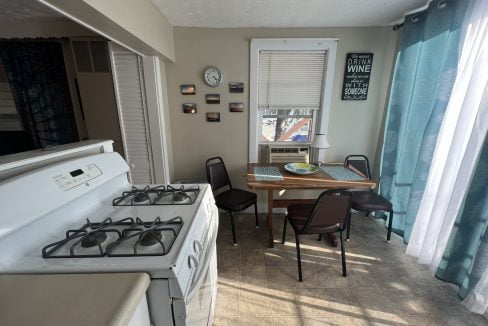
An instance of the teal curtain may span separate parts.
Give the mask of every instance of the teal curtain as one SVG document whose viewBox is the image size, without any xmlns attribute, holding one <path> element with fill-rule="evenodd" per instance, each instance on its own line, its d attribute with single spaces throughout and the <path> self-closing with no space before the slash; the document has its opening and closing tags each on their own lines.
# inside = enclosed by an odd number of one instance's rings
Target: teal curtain
<svg viewBox="0 0 488 326">
<path fill-rule="evenodd" d="M 393 231 L 404 236 L 404 242 L 408 242 L 424 190 L 439 130 L 454 82 L 456 76 L 461 26 L 467 6 L 468 0 L 436 0 L 431 2 L 426 10 L 406 17 L 395 69 L 385 128 L 384 144 L 382 154 L 379 193 L 392 202 L 394 210 Z"/>
<path fill-rule="evenodd" d="M 488 268 L 488 154 L 488 141 L 485 137 L 485 142 L 472 178 L 471 184 L 462 207 L 456 220 L 443 256 L 438 268 L 436 276 L 441 279 L 459 285 L 459 296 L 464 299 L 478 282 L 483 274 Z"/>
</svg>

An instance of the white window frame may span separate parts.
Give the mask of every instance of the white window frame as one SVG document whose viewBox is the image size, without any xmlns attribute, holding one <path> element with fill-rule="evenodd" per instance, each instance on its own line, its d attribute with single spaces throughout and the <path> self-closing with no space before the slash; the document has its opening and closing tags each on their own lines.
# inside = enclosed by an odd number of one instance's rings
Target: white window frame
<svg viewBox="0 0 488 326">
<path fill-rule="evenodd" d="M 307 51 L 320 50 L 327 51 L 327 64 L 322 85 L 321 102 L 321 106 L 317 113 L 313 113 L 313 129 L 318 133 L 323 133 L 327 134 L 331 104 L 334 75 L 338 38 L 280 38 L 278 39 L 271 38 L 267 39 L 252 39 L 250 49 L 250 107 L 249 105 L 250 117 L 249 148 L 249 163 L 258 163 L 261 126 L 260 125 L 260 113 L 258 107 L 258 83 L 259 55 L 260 51 L 286 50 L 291 51 Z"/>
</svg>

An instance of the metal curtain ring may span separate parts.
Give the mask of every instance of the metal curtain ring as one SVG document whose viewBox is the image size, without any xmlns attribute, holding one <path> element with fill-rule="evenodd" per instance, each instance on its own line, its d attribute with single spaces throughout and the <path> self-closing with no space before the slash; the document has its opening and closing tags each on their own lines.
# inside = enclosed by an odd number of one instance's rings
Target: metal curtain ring
<svg viewBox="0 0 488 326">
<path fill-rule="evenodd" d="M 447 1 L 440 1 L 439 3 L 438 1 L 437 8 L 440 9 L 445 9 L 443 8 L 447 7 Z"/>
<path fill-rule="evenodd" d="M 413 23 L 417 23 L 420 19 L 419 16 L 413 16 L 411 19 L 411 20 Z"/>
</svg>

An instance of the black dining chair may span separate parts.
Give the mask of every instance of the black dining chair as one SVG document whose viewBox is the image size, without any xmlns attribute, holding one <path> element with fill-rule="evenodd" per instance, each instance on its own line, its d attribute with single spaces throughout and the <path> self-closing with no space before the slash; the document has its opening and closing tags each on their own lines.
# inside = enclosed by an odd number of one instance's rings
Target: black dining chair
<svg viewBox="0 0 488 326">
<path fill-rule="evenodd" d="M 367 190 L 353 191 L 353 195 L 352 208 L 357 211 L 366 212 L 367 217 L 371 212 L 380 211 L 384 211 L 389 213 L 389 218 L 387 236 L 387 242 L 390 242 L 391 236 L 393 216 L 393 207 L 392 203 L 382 196 L 376 193 L 372 190 Z M 350 155 L 345 158 L 344 166 L 350 169 L 368 179 L 371 179 L 371 172 L 368 158 L 364 155 Z M 348 220 L 346 237 L 348 241 L 350 237 L 351 220 Z"/>
<path fill-rule="evenodd" d="M 284 221 L 282 243 L 284 245 L 286 234 L 287 222 L 289 221 L 293 229 L 295 234 L 298 268 L 299 281 L 302 282 L 302 272 L 300 252 L 300 243 L 299 236 L 303 234 L 322 234 L 335 232 L 339 232 L 341 245 L 342 268 L 343 276 L 347 277 L 345 250 L 343 232 L 346 228 L 351 208 L 352 198 L 352 192 L 345 190 L 327 190 L 322 192 L 314 204 L 294 204 L 287 207 L 287 214 Z"/>
<path fill-rule="evenodd" d="M 214 157 L 206 160 L 206 166 L 207 180 L 211 187 L 214 194 L 217 207 L 226 210 L 230 216 L 231 222 L 233 241 L 234 246 L 238 246 L 235 232 L 234 213 L 242 211 L 254 204 L 256 227 L 259 227 L 258 213 L 257 208 L 257 196 L 255 193 L 236 188 L 233 188 L 223 160 L 221 157 Z"/>
</svg>

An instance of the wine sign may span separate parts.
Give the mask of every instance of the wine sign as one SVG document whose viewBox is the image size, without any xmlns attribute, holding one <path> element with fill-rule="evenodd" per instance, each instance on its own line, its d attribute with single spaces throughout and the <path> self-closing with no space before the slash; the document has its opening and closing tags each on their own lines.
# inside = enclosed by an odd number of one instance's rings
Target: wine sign
<svg viewBox="0 0 488 326">
<path fill-rule="evenodd" d="M 371 70 L 372 69 L 373 53 L 348 53 L 346 56 L 346 61 L 342 94 L 342 100 L 366 100 L 368 92 Z"/>
</svg>

